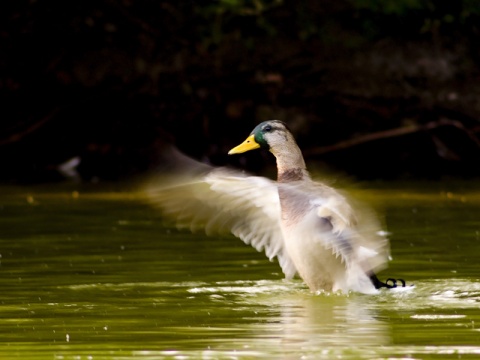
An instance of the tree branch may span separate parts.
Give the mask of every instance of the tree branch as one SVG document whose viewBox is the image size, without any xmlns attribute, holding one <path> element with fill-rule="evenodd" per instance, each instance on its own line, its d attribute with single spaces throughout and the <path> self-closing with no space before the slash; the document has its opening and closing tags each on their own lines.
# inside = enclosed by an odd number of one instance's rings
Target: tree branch
<svg viewBox="0 0 480 360">
<path fill-rule="evenodd" d="M 37 122 L 28 127 L 24 130 L 13 134 L 7 137 L 0 140 L 0 146 L 8 145 L 19 141 L 28 135 L 34 132 L 43 126 L 47 123 L 54 118 L 54 116 L 58 113 L 58 109 L 54 109 L 54 110 L 44 117 Z"/>
<path fill-rule="evenodd" d="M 475 134 L 475 132 L 468 129 L 459 121 L 442 118 L 442 119 L 424 124 L 411 125 L 377 132 L 338 142 L 338 143 L 330 145 L 311 148 L 304 151 L 305 156 L 319 155 L 350 148 L 355 146 L 373 141 L 390 138 L 402 136 L 423 131 L 428 131 L 437 128 L 447 126 L 452 126 L 461 130 L 480 148 L 480 141 Z"/>
</svg>

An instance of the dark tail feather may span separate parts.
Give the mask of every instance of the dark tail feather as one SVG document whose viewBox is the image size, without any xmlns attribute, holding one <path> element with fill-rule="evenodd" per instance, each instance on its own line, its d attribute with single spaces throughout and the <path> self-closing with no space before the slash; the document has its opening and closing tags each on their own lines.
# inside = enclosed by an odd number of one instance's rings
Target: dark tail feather
<svg viewBox="0 0 480 360">
<path fill-rule="evenodd" d="M 385 281 L 387 282 L 381 282 L 375 274 L 371 274 L 373 275 L 370 275 L 370 279 L 372 282 L 376 289 L 385 288 L 391 289 L 392 288 L 400 287 L 405 287 L 406 285 L 405 281 L 402 279 L 396 279 L 390 278 Z M 401 286 L 399 284 L 397 283 L 401 283 Z"/>
</svg>

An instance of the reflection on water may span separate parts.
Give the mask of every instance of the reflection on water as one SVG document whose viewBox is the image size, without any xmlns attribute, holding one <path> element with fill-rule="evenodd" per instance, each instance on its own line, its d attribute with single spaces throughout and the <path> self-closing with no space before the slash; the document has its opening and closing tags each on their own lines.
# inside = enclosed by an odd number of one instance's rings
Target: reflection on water
<svg viewBox="0 0 480 360">
<path fill-rule="evenodd" d="M 325 353 L 330 348 L 373 345 L 373 346 L 389 344 L 389 336 L 388 325 L 375 318 L 375 311 L 368 308 L 368 297 L 360 297 L 355 295 L 347 296 L 339 294 L 327 294 L 313 295 L 300 284 L 284 283 L 277 281 L 259 281 L 251 284 L 240 284 L 220 283 L 214 287 L 209 286 L 192 288 L 188 291 L 195 294 L 208 294 L 216 300 L 223 301 L 223 294 L 235 295 L 240 305 L 261 307 L 268 310 L 266 318 L 262 318 L 262 314 L 256 314 L 251 319 L 255 325 L 251 327 L 252 336 L 256 341 L 249 346 L 266 347 L 270 346 L 279 352 L 297 354 L 298 350 L 309 351 L 322 348 Z"/>
<path fill-rule="evenodd" d="M 0 302 L 0 358 L 97 359 L 166 358 L 267 358 L 304 359 L 474 358 L 480 355 L 480 274 L 477 256 L 480 252 L 480 196 L 477 192 L 450 193 L 433 190 L 388 191 L 379 190 L 367 200 L 382 208 L 391 234 L 393 261 L 381 277 L 400 275 L 416 286 L 404 291 L 385 291 L 373 296 L 361 295 L 311 294 L 300 280 L 285 281 L 276 263 L 271 263 L 261 254 L 231 237 L 214 237 L 180 232 L 164 227 L 157 215 L 138 195 L 130 193 L 53 190 L 3 189 L 0 206 L 0 284 L 2 291 Z"/>
</svg>

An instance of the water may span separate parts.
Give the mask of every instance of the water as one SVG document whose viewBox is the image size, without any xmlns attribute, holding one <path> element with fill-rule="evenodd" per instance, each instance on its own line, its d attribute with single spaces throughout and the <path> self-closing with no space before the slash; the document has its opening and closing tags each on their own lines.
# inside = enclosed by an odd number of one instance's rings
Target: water
<svg viewBox="0 0 480 360">
<path fill-rule="evenodd" d="M 164 225 L 156 212 L 136 193 L 90 188 L 0 188 L 0 289 L 0 359 L 248 359 L 253 358 L 312 359 L 471 359 L 480 357 L 480 193 L 473 184 L 422 184 L 409 187 L 385 184 L 368 192 L 356 190 L 357 194 L 383 212 L 390 233 L 393 262 L 379 277 L 402 277 L 416 287 L 402 291 L 383 291 L 377 295 L 311 294 L 300 280 L 285 281 L 278 265 L 233 237 L 214 237 L 177 231 Z"/>
</svg>

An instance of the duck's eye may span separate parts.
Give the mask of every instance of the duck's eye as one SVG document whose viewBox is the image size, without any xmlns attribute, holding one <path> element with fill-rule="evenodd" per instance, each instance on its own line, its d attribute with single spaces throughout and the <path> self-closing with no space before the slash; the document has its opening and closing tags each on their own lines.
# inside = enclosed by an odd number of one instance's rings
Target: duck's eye
<svg viewBox="0 0 480 360">
<path fill-rule="evenodd" d="M 263 130 L 265 131 L 263 132 L 270 132 L 272 131 L 272 127 L 270 125 L 266 125 L 268 126 L 265 126 Z"/>
</svg>

